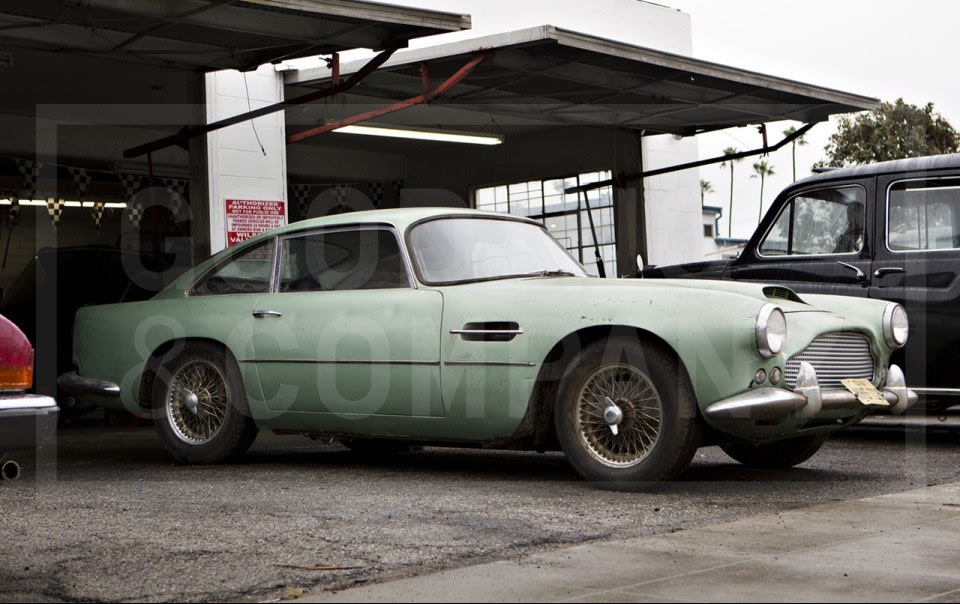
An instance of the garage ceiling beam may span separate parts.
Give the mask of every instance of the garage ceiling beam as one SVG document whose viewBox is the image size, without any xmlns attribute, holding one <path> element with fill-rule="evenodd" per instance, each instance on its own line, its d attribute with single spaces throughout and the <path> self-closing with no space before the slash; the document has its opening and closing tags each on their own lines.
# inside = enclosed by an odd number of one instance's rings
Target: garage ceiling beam
<svg viewBox="0 0 960 604">
<path fill-rule="evenodd" d="M 476 56 L 431 92 L 429 88 L 429 71 L 426 65 L 421 65 L 421 76 L 424 93 L 397 103 L 344 119 L 288 136 L 287 140 L 288 144 L 299 142 L 338 129 L 373 119 L 411 107 L 426 104 L 442 96 L 466 78 L 481 63 L 487 58 L 487 54 L 483 53 Z"/>
<path fill-rule="evenodd" d="M 185 146 L 190 139 L 230 126 L 300 105 L 346 92 L 350 90 L 389 59 L 397 49 L 393 48 L 383 51 L 370 60 L 363 68 L 355 73 L 345 82 L 314 92 L 290 99 L 202 126 L 190 127 L 185 126 L 177 134 L 123 151 L 127 159 L 138 157 L 173 146 Z"/>
</svg>

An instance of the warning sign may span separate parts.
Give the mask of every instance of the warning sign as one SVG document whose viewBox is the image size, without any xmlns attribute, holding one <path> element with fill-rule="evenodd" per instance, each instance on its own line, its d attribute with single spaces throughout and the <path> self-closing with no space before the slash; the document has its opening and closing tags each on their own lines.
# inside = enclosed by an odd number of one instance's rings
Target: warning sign
<svg viewBox="0 0 960 604">
<path fill-rule="evenodd" d="M 285 201 L 240 200 L 226 199 L 226 220 L 227 242 L 228 247 L 242 242 L 259 234 L 286 224 Z"/>
</svg>

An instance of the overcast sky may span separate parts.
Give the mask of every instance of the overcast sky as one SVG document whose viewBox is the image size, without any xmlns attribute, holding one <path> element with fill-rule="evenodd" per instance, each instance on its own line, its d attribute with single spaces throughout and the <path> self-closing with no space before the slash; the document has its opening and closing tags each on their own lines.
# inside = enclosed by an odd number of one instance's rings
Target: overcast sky
<svg viewBox="0 0 960 604">
<path fill-rule="evenodd" d="M 919 106 L 929 102 L 956 127 L 960 127 L 960 53 L 956 49 L 960 36 L 960 2 L 944 0 L 916 0 L 909 2 L 869 2 L 857 0 L 806 0 L 802 3 L 764 0 L 664 0 L 658 4 L 676 8 L 691 16 L 693 33 L 693 56 L 706 60 L 891 101 L 899 97 Z M 756 158 L 748 158 L 736 165 L 733 237 L 748 237 L 758 222 L 759 181 L 749 178 Z M 741 128 L 699 137 L 701 157 L 719 156 L 724 148 L 732 146 L 744 150 L 762 145 L 755 128 Z M 807 137 L 809 144 L 798 149 L 798 178 L 807 175 L 812 164 L 823 157 L 823 148 L 834 126 L 830 123 L 818 125 Z M 789 146 L 768 158 L 777 174 L 767 181 L 763 208 L 769 207 L 776 194 L 793 179 Z M 729 172 L 726 168 L 708 167 L 701 169 L 701 178 L 711 182 L 715 190 L 705 201 L 726 208 L 729 201 Z M 402 4 L 452 11 L 477 12 L 473 0 L 408 0 Z M 528 12 L 534 3 L 523 0 L 508 2 L 493 0 L 482 3 L 485 11 L 505 11 L 504 6 L 514 6 L 516 12 Z M 770 125 L 770 143 L 777 142 L 787 124 Z M 544 8 L 541 23 L 554 23 L 557 18 Z M 583 0 L 583 11 L 592 11 L 593 1 Z M 721 234 L 726 234 L 726 215 L 721 225 Z M 489 24 L 489 14 L 482 21 Z"/>
</svg>

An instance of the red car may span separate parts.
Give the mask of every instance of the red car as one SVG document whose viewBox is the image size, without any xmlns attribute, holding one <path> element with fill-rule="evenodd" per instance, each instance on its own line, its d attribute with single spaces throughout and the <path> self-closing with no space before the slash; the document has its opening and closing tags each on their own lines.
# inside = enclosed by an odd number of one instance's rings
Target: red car
<svg viewBox="0 0 960 604">
<path fill-rule="evenodd" d="M 7 457 L 10 452 L 38 447 L 51 438 L 56 429 L 59 408 L 52 397 L 24 393 L 33 385 L 34 350 L 23 332 L 9 320 L 0 315 L 0 476 L 4 481 L 19 478 L 20 468 L 17 462 Z"/>
</svg>

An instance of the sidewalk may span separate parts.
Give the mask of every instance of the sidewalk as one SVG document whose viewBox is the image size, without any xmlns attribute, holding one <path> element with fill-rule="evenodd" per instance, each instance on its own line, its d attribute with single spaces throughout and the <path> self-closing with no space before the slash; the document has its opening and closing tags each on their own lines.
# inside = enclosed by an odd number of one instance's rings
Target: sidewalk
<svg viewBox="0 0 960 604">
<path fill-rule="evenodd" d="M 867 602 L 900 601 L 960 602 L 960 483 L 853 501 L 828 504 L 644 538 L 590 544 L 526 557 L 521 561 L 496 562 L 304 598 L 305 602 L 388 601 L 443 602 L 487 601 L 500 602 L 531 601 L 634 602 L 696 601 L 862 601 Z"/>
</svg>

